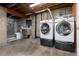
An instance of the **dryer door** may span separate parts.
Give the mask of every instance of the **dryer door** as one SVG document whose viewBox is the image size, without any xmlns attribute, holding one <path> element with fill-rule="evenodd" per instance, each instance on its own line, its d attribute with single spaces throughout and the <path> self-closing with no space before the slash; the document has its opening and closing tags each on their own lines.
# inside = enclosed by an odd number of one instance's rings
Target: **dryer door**
<svg viewBox="0 0 79 59">
<path fill-rule="evenodd" d="M 56 27 L 56 30 L 58 34 L 62 36 L 66 36 L 70 34 L 71 34 L 72 30 L 72 27 L 69 22 L 65 21 L 61 21 L 63 22 L 58 23 Z"/>
<path fill-rule="evenodd" d="M 43 23 L 41 27 L 41 30 L 42 34 L 47 34 L 50 30 L 49 25 L 47 23 Z"/>
</svg>

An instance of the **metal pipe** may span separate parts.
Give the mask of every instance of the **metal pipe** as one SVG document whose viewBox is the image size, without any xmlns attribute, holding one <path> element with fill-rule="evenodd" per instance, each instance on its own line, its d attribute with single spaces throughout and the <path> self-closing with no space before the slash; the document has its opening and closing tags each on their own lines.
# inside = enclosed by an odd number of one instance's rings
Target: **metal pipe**
<svg viewBox="0 0 79 59">
<path fill-rule="evenodd" d="M 48 11 L 52 19 L 53 19 L 53 16 L 51 11 L 48 7 L 47 9 Z"/>
<path fill-rule="evenodd" d="M 41 13 L 47 11 L 48 11 L 52 19 L 53 19 L 52 13 L 50 9 L 48 8 L 35 12 L 35 14 Z M 34 13 L 28 13 L 30 14 L 25 14 L 28 15 L 32 15 Z"/>
<path fill-rule="evenodd" d="M 47 9 L 45 9 L 41 10 L 34 13 L 41 13 L 47 11 Z"/>
<path fill-rule="evenodd" d="M 44 9 L 40 11 L 34 12 L 37 13 L 41 13 L 47 11 L 48 11 L 52 19 L 53 19 L 53 16 L 51 10 L 49 8 L 45 8 L 47 9 Z"/>
<path fill-rule="evenodd" d="M 42 13 L 43 12 L 47 11 L 47 9 L 43 9 L 43 10 L 38 11 L 34 13 L 34 14 Z M 33 13 L 27 13 L 29 14 L 25 14 L 28 15 L 32 15 Z"/>
</svg>

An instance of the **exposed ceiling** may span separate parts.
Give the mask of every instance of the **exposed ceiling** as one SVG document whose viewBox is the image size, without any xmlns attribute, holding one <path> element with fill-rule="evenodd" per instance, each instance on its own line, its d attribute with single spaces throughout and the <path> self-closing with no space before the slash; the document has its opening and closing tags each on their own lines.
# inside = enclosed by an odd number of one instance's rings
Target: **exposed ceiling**
<svg viewBox="0 0 79 59">
<path fill-rule="evenodd" d="M 62 7 L 71 6 L 73 4 L 69 3 L 42 3 L 38 5 L 31 8 L 31 7 L 28 6 L 34 3 L 0 3 L 0 5 L 1 5 L 7 9 L 7 12 L 9 16 L 12 15 L 12 16 L 23 17 L 27 18 L 29 15 L 27 15 L 32 13 L 33 14 L 36 12 L 47 8 L 54 9 Z M 57 7 L 54 7 L 55 6 Z"/>
</svg>

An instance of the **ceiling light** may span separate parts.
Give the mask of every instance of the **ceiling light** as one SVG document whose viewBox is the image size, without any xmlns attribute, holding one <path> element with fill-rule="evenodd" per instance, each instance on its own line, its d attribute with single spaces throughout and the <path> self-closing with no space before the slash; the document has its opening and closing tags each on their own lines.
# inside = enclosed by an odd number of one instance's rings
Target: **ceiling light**
<svg viewBox="0 0 79 59">
<path fill-rule="evenodd" d="M 33 3 L 35 4 L 31 4 L 30 7 L 33 7 L 40 4 L 41 3 Z"/>
</svg>

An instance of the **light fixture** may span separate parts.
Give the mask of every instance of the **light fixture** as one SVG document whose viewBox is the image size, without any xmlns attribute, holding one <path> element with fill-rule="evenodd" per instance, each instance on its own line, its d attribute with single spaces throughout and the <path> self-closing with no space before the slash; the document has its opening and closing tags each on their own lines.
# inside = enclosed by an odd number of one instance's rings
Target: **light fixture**
<svg viewBox="0 0 79 59">
<path fill-rule="evenodd" d="M 33 3 L 35 4 L 31 4 L 30 7 L 33 7 L 42 3 Z"/>
</svg>

